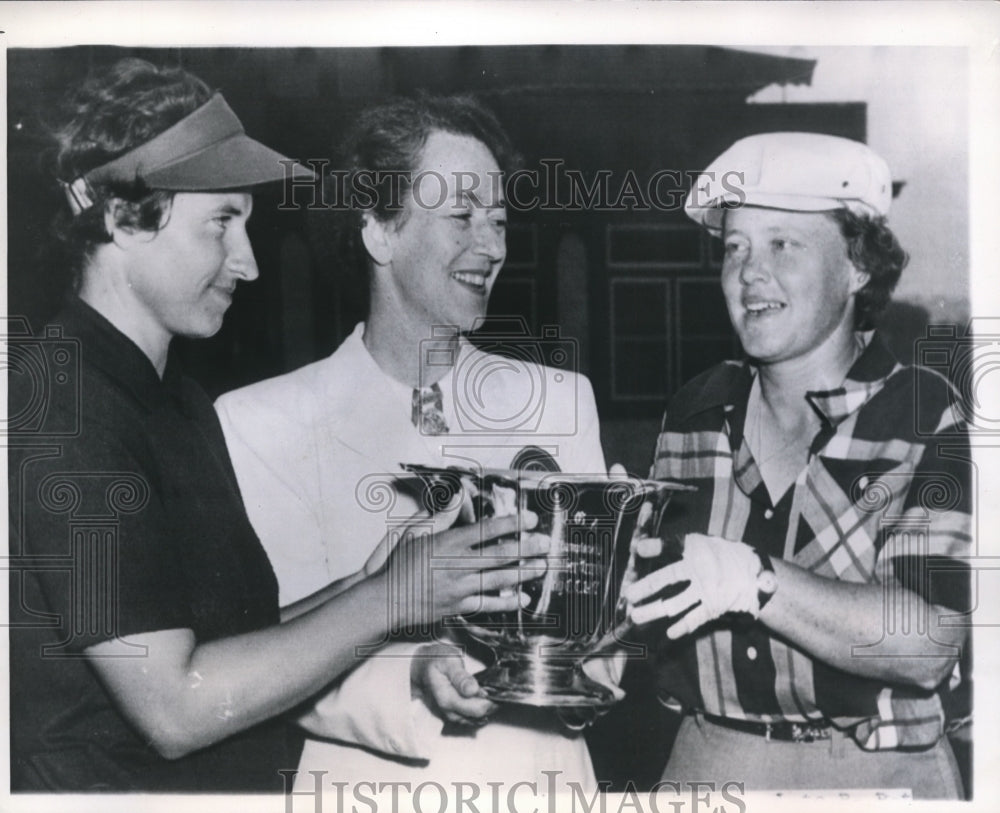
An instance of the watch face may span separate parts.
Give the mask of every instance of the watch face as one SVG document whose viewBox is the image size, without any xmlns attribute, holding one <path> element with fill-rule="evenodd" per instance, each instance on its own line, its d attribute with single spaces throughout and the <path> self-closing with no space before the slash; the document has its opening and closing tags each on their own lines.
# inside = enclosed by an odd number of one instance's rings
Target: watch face
<svg viewBox="0 0 1000 813">
<path fill-rule="evenodd" d="M 763 571 L 758 576 L 757 586 L 759 591 L 765 594 L 770 595 L 776 591 L 777 587 L 777 580 L 774 571 Z"/>
</svg>

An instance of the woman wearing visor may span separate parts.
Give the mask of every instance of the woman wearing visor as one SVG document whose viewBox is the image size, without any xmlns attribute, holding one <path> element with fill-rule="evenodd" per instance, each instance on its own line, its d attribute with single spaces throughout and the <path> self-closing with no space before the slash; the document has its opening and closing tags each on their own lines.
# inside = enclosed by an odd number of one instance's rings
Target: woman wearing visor
<svg viewBox="0 0 1000 813">
<path fill-rule="evenodd" d="M 309 172 L 249 138 L 222 97 L 182 70 L 159 70 L 139 60 L 127 60 L 85 83 L 68 100 L 68 114 L 58 137 L 57 167 L 71 211 L 59 232 L 74 262 L 75 290 L 44 335 L 77 350 L 79 363 L 67 385 L 50 389 L 43 428 L 13 438 L 10 469 L 11 539 L 20 554 L 12 583 L 12 790 L 17 791 L 279 791 L 285 788 L 282 773 L 298 763 L 298 746 L 279 717 L 355 664 L 355 648 L 379 643 L 387 631 L 475 608 L 511 609 L 519 597 L 482 597 L 479 591 L 515 586 L 517 569 L 480 570 L 543 551 L 544 540 L 531 536 L 490 549 L 495 555 L 425 584 L 429 555 L 461 556 L 484 539 L 517 531 L 517 516 L 433 535 L 426 528 L 406 534 L 383 570 L 341 592 L 333 584 L 279 612 L 276 578 L 247 518 L 212 403 L 193 381 L 183 376 L 169 350 L 173 336 L 209 337 L 219 330 L 237 284 L 258 276 L 246 229 L 255 185 Z M 30 402 L 28 375 L 11 375 L 11 404 Z M 389 582 L 424 600 L 393 603 Z"/>
</svg>

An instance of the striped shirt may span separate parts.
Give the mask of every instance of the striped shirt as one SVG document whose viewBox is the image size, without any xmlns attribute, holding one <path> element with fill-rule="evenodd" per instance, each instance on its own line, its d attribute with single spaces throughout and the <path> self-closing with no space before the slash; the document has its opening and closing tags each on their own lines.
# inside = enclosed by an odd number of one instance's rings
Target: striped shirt
<svg viewBox="0 0 1000 813">
<path fill-rule="evenodd" d="M 756 371 L 745 363 L 727 362 L 709 370 L 682 388 L 669 404 L 658 440 L 651 476 L 694 484 L 698 491 L 676 495 L 664 523 L 663 536 L 699 532 L 744 542 L 826 578 L 887 585 L 887 602 L 909 594 L 888 591 L 889 584 L 900 583 L 930 602 L 962 613 L 970 611 L 968 558 L 971 552 L 971 468 L 968 439 L 963 424 L 953 416 L 953 392 L 945 378 L 925 368 L 900 365 L 881 341 L 868 335 L 868 345 L 839 389 L 806 394 L 823 425 L 812 442 L 806 467 L 779 501 L 773 504 L 744 436 L 745 411 Z M 674 643 L 666 641 L 662 623 L 649 625 L 647 635 L 656 659 L 658 688 L 664 702 L 673 707 L 757 722 L 825 720 L 848 730 L 864 749 L 929 746 L 942 735 L 946 721 L 942 702 L 947 684 L 932 692 L 853 675 L 819 661 L 783 639 L 772 636 L 762 622 L 721 619 Z M 930 618 L 912 614 L 913 652 L 926 651 Z M 878 634 L 870 641 L 858 641 L 856 657 L 879 655 Z M 941 645 L 941 657 L 956 655 Z"/>
</svg>

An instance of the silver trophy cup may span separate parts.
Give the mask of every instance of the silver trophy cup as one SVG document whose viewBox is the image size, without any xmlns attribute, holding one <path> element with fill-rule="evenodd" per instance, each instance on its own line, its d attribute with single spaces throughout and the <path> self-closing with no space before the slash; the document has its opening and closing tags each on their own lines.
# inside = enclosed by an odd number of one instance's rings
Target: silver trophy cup
<svg viewBox="0 0 1000 813">
<path fill-rule="evenodd" d="M 689 487 L 667 482 L 531 471 L 472 470 L 403 465 L 423 483 L 425 504 L 432 512 L 448 504 L 459 491 L 465 492 L 464 517 L 472 521 L 527 509 L 538 515 L 537 531 L 551 538 L 543 575 L 520 586 L 530 601 L 515 611 L 499 613 L 476 613 L 459 617 L 455 621 L 476 640 L 492 648 L 497 658 L 494 664 L 475 676 L 485 693 L 493 700 L 537 706 L 570 707 L 601 707 L 614 703 L 613 691 L 583 674 L 582 662 L 609 643 L 626 626 L 618 596 L 629 560 L 630 544 L 635 531 L 654 536 L 672 493 Z M 538 562 L 526 566 L 538 569 Z"/>
</svg>

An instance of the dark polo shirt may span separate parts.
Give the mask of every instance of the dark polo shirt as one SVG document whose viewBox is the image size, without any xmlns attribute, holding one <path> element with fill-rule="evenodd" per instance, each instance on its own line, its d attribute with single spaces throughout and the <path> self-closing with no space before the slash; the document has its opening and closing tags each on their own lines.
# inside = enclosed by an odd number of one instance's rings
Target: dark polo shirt
<svg viewBox="0 0 1000 813">
<path fill-rule="evenodd" d="M 301 742 L 284 721 L 267 722 L 178 760 L 163 759 L 124 719 L 82 655 L 84 648 L 115 637 L 172 628 L 190 628 L 200 643 L 259 629 L 279 622 L 277 584 L 271 566 L 247 518 L 214 409 L 206 394 L 169 361 L 162 381 L 139 348 L 94 310 L 76 298 L 56 317 L 43 340 L 22 341 L 10 373 L 11 440 L 9 454 L 11 605 L 11 782 L 13 791 L 283 791 L 280 769 L 295 769 Z"/>
</svg>

